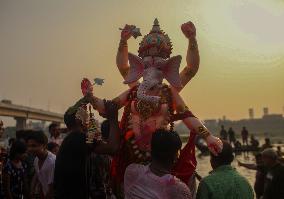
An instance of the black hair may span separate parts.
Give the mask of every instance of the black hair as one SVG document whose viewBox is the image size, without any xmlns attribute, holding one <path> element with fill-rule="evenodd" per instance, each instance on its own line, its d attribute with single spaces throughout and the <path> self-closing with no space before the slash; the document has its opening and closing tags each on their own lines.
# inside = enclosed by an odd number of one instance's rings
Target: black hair
<svg viewBox="0 0 284 199">
<path fill-rule="evenodd" d="M 55 147 L 59 147 L 59 145 L 57 143 L 51 142 L 47 144 L 47 149 L 48 151 L 52 151 Z"/>
<path fill-rule="evenodd" d="M 255 155 L 255 159 L 259 159 L 262 158 L 262 154 L 260 153 L 256 153 Z"/>
<path fill-rule="evenodd" d="M 211 160 L 216 163 L 220 166 L 221 165 L 230 165 L 232 162 L 234 158 L 233 151 L 233 149 L 230 143 L 224 140 L 222 140 L 223 146 L 223 148 L 221 152 L 216 156 L 215 155 L 211 153 Z"/>
<path fill-rule="evenodd" d="M 104 120 L 101 124 L 101 132 L 103 139 L 108 139 L 109 137 L 110 129 L 110 125 L 109 120 Z"/>
<path fill-rule="evenodd" d="M 26 142 L 28 137 L 29 137 L 29 135 L 35 130 L 30 129 L 26 129 L 24 130 L 20 130 L 16 131 L 16 139 L 18 140 L 22 140 Z"/>
<path fill-rule="evenodd" d="M 72 113 L 70 113 L 71 111 L 69 110 L 73 107 L 71 107 L 65 112 L 64 117 L 64 122 L 67 128 L 70 129 L 71 129 L 77 126 L 76 116 L 76 112 Z"/>
<path fill-rule="evenodd" d="M 33 140 L 40 144 L 45 145 L 47 145 L 48 141 L 48 139 L 46 135 L 45 135 L 43 131 L 39 130 L 33 130 L 35 131 L 31 131 L 29 135 L 27 137 L 26 141 L 31 140 Z"/>
<path fill-rule="evenodd" d="M 152 136 L 151 147 L 151 151 L 152 159 L 162 164 L 173 164 L 176 157 L 177 153 L 181 148 L 182 144 L 181 140 L 178 134 L 174 131 L 170 131 L 162 129 L 160 129 L 155 131 Z"/>
<path fill-rule="evenodd" d="M 11 138 L 8 140 L 8 144 L 9 146 L 13 144 L 16 140 L 15 138 Z"/>
<path fill-rule="evenodd" d="M 49 132 L 50 132 L 52 128 L 59 127 L 59 124 L 58 123 L 54 123 L 54 122 L 50 124 L 49 127 Z"/>
<path fill-rule="evenodd" d="M 9 156 L 10 160 L 11 160 L 15 159 L 17 155 L 25 153 L 27 149 L 27 147 L 25 143 L 19 140 L 15 140 L 12 144 L 11 149 L 10 147 L 10 152 Z"/>
</svg>

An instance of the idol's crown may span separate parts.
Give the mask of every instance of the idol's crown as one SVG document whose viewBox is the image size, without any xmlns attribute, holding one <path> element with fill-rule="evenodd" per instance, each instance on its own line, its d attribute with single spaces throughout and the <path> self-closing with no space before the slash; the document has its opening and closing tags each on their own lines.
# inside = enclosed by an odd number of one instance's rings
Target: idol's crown
<svg viewBox="0 0 284 199">
<path fill-rule="evenodd" d="M 159 22 L 156 17 L 153 26 L 149 34 L 145 35 L 140 44 L 139 45 L 138 55 L 142 58 L 149 56 L 157 56 L 165 59 L 169 58 L 172 51 L 172 44 L 168 35 L 163 32 L 160 28 Z"/>
</svg>

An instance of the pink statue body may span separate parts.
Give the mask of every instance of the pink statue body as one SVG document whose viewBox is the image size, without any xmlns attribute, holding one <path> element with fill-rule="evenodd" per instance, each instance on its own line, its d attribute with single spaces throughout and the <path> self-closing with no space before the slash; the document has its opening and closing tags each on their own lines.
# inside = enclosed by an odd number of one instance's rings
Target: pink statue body
<svg viewBox="0 0 284 199">
<path fill-rule="evenodd" d="M 189 132 L 193 132 L 190 136 L 189 141 L 181 153 L 181 157 L 173 171 L 173 173 L 181 178 L 186 184 L 194 169 L 196 160 L 194 154 L 194 140 L 195 134 L 202 136 L 207 143 L 209 150 L 216 155 L 222 148 L 222 143 L 220 139 L 212 135 L 197 117 L 193 115 L 182 98 L 179 93 L 198 71 L 199 63 L 199 57 L 198 48 L 196 40 L 196 31 L 193 23 L 189 22 L 182 25 L 181 30 L 188 39 L 188 48 L 186 58 L 187 65 L 179 74 L 179 70 L 182 57 L 180 55 L 171 57 L 172 45 L 168 36 L 161 30 L 157 19 L 155 19 L 153 27 L 149 34 L 146 34 L 139 45 L 138 56 L 128 52 L 127 41 L 131 36 L 137 37 L 140 33 L 135 26 L 126 25 L 121 34 L 121 39 L 117 54 L 117 66 L 124 79 L 124 84 L 128 84 L 130 88 L 112 100 L 121 108 L 125 109 L 120 124 L 123 139 L 120 150 L 113 160 L 113 176 L 115 180 L 115 184 L 120 186 L 123 182 L 124 172 L 127 166 L 132 163 L 142 163 L 146 164 L 150 159 L 150 146 L 152 135 L 157 129 L 168 129 L 173 130 L 174 125 L 174 121 L 181 120 L 188 127 Z M 81 85 L 83 94 L 87 96 L 94 109 L 96 109 L 102 116 L 105 112 L 104 101 L 93 95 L 93 85 L 85 78 Z M 118 187 L 116 192 L 121 192 L 122 187 Z M 169 86 L 162 81 L 167 80 Z M 134 36 L 133 30 L 136 31 Z M 138 81 L 142 78 L 141 83 Z"/>
<path fill-rule="evenodd" d="M 129 85 L 130 89 L 113 100 L 121 107 L 123 107 L 129 104 L 130 110 L 127 120 L 127 127 L 123 130 L 126 132 L 129 130 L 133 131 L 135 143 L 141 151 L 149 151 L 150 147 L 151 134 L 157 129 L 164 128 L 168 128 L 173 125 L 172 120 L 174 114 L 182 114 L 190 112 L 188 108 L 179 94 L 179 92 L 197 72 L 199 63 L 199 56 L 197 48 L 197 44 L 195 38 L 196 31 L 194 25 L 190 22 L 182 25 L 181 29 L 185 35 L 190 41 L 187 57 L 187 62 L 188 66 L 179 75 L 179 69 L 181 61 L 181 56 L 176 56 L 170 57 L 172 45 L 168 36 L 161 30 L 157 19 L 155 19 L 152 30 L 143 38 L 138 51 L 138 56 L 127 52 L 124 48 L 127 47 L 125 41 L 130 38 L 130 31 L 126 31 L 132 26 L 126 25 L 121 34 L 122 38 L 118 51 L 117 60 L 117 65 L 125 80 L 124 83 Z M 192 115 L 182 118 L 185 125 L 191 130 L 203 136 L 207 142 L 209 149 L 216 154 L 222 147 L 220 140 L 212 135 L 200 121 L 199 119 Z M 104 104 L 102 100 L 93 95 L 92 103 L 93 107 L 101 113 L 104 113 Z M 168 81 L 170 86 L 163 84 L 164 78 Z M 143 77 L 141 84 L 138 80 Z"/>
</svg>

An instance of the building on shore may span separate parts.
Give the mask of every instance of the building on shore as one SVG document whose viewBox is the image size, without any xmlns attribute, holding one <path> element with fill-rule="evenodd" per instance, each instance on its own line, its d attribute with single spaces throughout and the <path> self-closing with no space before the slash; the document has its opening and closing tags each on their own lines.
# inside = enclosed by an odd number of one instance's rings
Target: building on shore
<svg viewBox="0 0 284 199">
<path fill-rule="evenodd" d="M 261 118 L 255 118 L 252 109 L 249 109 L 249 119 L 234 120 L 230 120 L 225 118 L 219 119 L 208 119 L 203 121 L 205 125 L 213 134 L 219 136 L 222 124 L 227 131 L 231 126 L 235 132 L 237 137 L 239 137 L 241 133 L 243 127 L 247 128 L 250 134 L 261 137 L 265 136 L 274 137 L 284 137 L 284 118 L 282 114 L 269 114 L 268 109 L 264 107 L 263 111 L 265 112 Z M 187 129 L 182 122 L 176 124 L 175 130 L 181 134 L 189 134 Z"/>
</svg>

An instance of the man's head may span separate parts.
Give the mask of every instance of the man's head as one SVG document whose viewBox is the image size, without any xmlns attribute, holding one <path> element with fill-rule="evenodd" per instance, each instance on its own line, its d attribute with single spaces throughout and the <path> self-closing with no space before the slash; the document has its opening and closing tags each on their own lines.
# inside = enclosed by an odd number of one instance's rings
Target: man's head
<svg viewBox="0 0 284 199">
<path fill-rule="evenodd" d="M 268 145 L 271 143 L 269 138 L 265 138 L 265 144 L 269 144 Z"/>
<path fill-rule="evenodd" d="M 64 116 L 64 120 L 65 124 L 69 131 L 79 131 L 83 132 L 87 131 L 87 127 L 83 125 L 82 126 L 82 121 L 80 121 L 80 120 L 76 118 L 77 111 L 75 110 L 74 112 L 74 107 L 70 107 L 65 113 Z"/>
<path fill-rule="evenodd" d="M 9 156 L 10 160 L 22 160 L 22 161 L 26 158 L 26 154 L 27 148 L 25 143 L 19 140 L 15 140 L 12 144 L 10 151 L 10 152 Z"/>
<path fill-rule="evenodd" d="M 26 142 L 27 142 L 28 150 L 30 153 L 36 156 L 40 155 L 46 151 L 46 149 L 48 141 L 47 137 L 44 133 L 43 131 L 31 131 L 27 137 Z"/>
<path fill-rule="evenodd" d="M 221 125 L 221 129 L 224 129 L 224 127 L 225 126 Z"/>
<path fill-rule="evenodd" d="M 261 153 L 257 153 L 255 156 L 256 164 L 258 165 L 262 165 L 263 164 L 262 155 Z"/>
<path fill-rule="evenodd" d="M 59 124 L 57 123 L 51 123 L 49 126 L 49 132 L 51 136 L 51 137 L 55 137 L 55 138 L 59 136 L 60 134 Z"/>
<path fill-rule="evenodd" d="M 271 148 L 267 148 L 269 149 L 265 149 L 261 154 L 262 154 L 262 159 L 265 166 L 270 167 L 274 166 L 277 162 L 278 157 L 276 151 L 273 149 Z"/>
<path fill-rule="evenodd" d="M 210 162 L 213 169 L 215 169 L 220 166 L 225 165 L 230 165 L 232 162 L 234 158 L 232 146 L 226 141 L 222 140 L 223 146 L 223 148 L 221 152 L 216 157 L 215 155 L 211 153 L 211 157 Z"/>
<path fill-rule="evenodd" d="M 151 146 L 151 150 L 152 160 L 158 163 L 163 166 L 168 167 L 172 167 L 174 163 L 178 157 L 179 151 L 181 148 L 182 144 L 181 140 L 179 136 L 176 132 L 172 131 L 164 130 L 160 129 L 162 130 L 157 130 L 152 136 Z"/>
<path fill-rule="evenodd" d="M 57 154 L 59 150 L 59 145 L 57 143 L 51 142 L 47 144 L 47 150 L 51 152 L 56 155 L 57 155 Z"/>
</svg>

